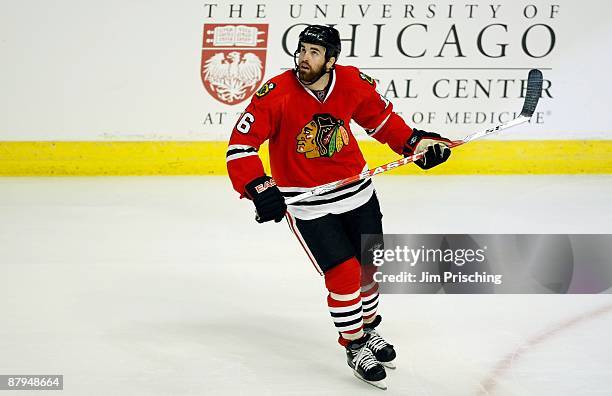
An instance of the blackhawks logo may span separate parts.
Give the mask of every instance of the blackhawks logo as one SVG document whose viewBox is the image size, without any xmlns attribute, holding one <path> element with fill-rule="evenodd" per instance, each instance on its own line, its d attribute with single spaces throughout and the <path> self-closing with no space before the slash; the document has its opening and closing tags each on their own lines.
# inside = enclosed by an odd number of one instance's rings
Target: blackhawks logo
<svg viewBox="0 0 612 396">
<path fill-rule="evenodd" d="M 262 86 L 255 94 L 256 96 L 260 98 L 268 94 L 271 90 L 275 88 L 276 85 L 272 82 L 268 82 Z"/>
<path fill-rule="evenodd" d="M 349 143 L 349 136 L 348 132 L 344 126 L 343 120 L 339 120 L 328 114 L 315 114 L 310 122 L 304 126 L 296 137 L 297 143 L 297 152 L 303 154 L 309 159 L 321 157 L 331 157 L 337 152 L 341 151 L 343 147 Z"/>
<path fill-rule="evenodd" d="M 368 83 L 373 86 L 375 85 L 374 79 L 373 78 L 369 76 L 364 73 L 360 72 L 359 74 L 360 78 L 367 82 Z"/>
</svg>

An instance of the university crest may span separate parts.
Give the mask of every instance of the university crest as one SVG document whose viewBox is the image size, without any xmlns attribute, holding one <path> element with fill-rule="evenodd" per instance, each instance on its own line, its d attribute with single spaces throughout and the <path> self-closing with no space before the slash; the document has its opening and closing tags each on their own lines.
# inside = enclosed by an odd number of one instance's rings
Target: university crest
<svg viewBox="0 0 612 396">
<path fill-rule="evenodd" d="M 268 24 L 204 24 L 201 66 L 201 76 L 203 84 L 207 92 L 216 99 L 224 104 L 235 105 L 251 97 L 261 83 L 265 70 L 268 32 Z"/>
</svg>

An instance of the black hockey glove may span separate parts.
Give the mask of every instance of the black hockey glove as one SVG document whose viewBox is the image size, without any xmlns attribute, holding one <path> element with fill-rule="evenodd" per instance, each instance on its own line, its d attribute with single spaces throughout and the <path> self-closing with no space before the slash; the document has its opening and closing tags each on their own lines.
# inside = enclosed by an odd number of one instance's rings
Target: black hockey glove
<svg viewBox="0 0 612 396">
<path fill-rule="evenodd" d="M 451 153 L 450 147 L 451 141 L 437 134 L 416 129 L 413 129 L 413 132 L 405 144 L 403 151 L 404 156 L 407 157 L 425 150 L 425 155 L 420 159 L 415 161 L 416 165 L 423 169 L 430 169 L 446 161 L 449 157 Z"/>
<path fill-rule="evenodd" d="M 257 212 L 256 221 L 261 223 L 273 220 L 278 223 L 283 219 L 287 208 L 284 199 L 275 183 L 274 179 L 268 176 L 261 176 L 246 184 L 245 188 L 247 195 L 254 203 Z"/>
</svg>

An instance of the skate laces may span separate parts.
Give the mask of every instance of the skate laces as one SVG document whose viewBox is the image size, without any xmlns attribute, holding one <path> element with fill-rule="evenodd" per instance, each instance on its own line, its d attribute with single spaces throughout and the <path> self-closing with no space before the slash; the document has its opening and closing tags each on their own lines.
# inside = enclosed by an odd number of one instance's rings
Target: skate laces
<svg viewBox="0 0 612 396">
<path fill-rule="evenodd" d="M 375 352 L 377 352 L 384 348 L 388 346 L 390 346 L 390 344 L 385 341 L 381 336 L 374 331 L 370 331 L 370 338 L 367 343 L 367 346 Z"/>
<path fill-rule="evenodd" d="M 367 345 L 364 345 L 358 353 L 355 362 L 355 368 L 360 366 L 366 371 L 378 365 L 378 362 L 374 356 L 372 352 Z"/>
</svg>

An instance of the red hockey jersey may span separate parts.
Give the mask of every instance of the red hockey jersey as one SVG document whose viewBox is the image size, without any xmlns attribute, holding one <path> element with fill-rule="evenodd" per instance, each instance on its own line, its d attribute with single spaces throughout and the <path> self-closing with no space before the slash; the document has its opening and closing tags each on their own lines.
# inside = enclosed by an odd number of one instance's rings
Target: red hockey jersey
<svg viewBox="0 0 612 396">
<path fill-rule="evenodd" d="M 389 145 L 396 153 L 401 154 L 405 143 L 412 131 L 394 111 L 392 104 L 376 91 L 376 85 L 374 81 L 355 67 L 336 65 L 330 76 L 331 80 L 326 97 L 321 102 L 312 91 L 301 84 L 293 70 L 287 71 L 271 79 L 258 90 L 236 124 L 231 135 L 226 156 L 227 167 L 234 189 L 244 196 L 244 186 L 255 178 L 264 175 L 264 169 L 257 153 L 260 146 L 265 140 L 269 140 L 269 153 L 272 176 L 285 197 L 296 195 L 316 186 L 352 176 L 368 168 L 349 124 L 350 119 L 363 127 L 369 135 L 381 142 Z M 368 201 L 374 190 L 370 179 L 340 190 L 309 199 L 289 206 L 288 211 L 296 217 L 303 219 L 313 219 L 329 213 L 342 213 L 356 208 Z"/>
</svg>

